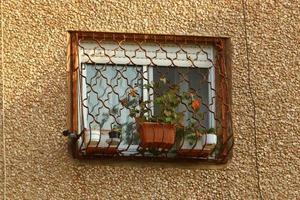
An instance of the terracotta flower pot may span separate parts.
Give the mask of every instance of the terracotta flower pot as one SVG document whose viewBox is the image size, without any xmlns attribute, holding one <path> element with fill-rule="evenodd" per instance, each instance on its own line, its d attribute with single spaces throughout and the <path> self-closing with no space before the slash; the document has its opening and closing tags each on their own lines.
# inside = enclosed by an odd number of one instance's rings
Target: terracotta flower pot
<svg viewBox="0 0 300 200">
<path fill-rule="evenodd" d="M 175 142 L 175 137 L 176 129 L 174 125 L 170 124 L 151 122 L 142 122 L 138 123 L 138 133 L 139 131 L 141 141 L 140 146 L 143 148 L 155 148 L 170 149 L 173 145 Z"/>
</svg>

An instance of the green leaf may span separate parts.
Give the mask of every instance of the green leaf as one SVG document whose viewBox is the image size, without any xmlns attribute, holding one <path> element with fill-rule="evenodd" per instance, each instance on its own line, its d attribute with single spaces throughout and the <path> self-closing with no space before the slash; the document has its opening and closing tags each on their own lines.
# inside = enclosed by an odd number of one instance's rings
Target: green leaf
<svg viewBox="0 0 300 200">
<path fill-rule="evenodd" d="M 207 133 L 215 133 L 215 129 L 213 128 L 209 128 L 207 131 Z"/>
<path fill-rule="evenodd" d="M 170 117 L 166 117 L 165 120 L 168 124 L 169 123 L 172 121 L 172 118 Z"/>
</svg>

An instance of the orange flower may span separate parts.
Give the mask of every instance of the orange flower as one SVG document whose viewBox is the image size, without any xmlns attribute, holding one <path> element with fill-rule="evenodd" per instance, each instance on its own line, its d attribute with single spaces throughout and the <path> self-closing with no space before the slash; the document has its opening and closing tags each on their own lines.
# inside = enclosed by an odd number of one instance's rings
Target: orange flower
<svg viewBox="0 0 300 200">
<path fill-rule="evenodd" d="M 133 89 L 132 89 L 129 94 L 130 96 L 135 97 L 137 96 L 137 91 Z"/>
<path fill-rule="evenodd" d="M 201 103 L 199 99 L 194 100 L 192 101 L 192 105 L 191 105 L 194 111 L 195 111 L 199 110 Z"/>
</svg>

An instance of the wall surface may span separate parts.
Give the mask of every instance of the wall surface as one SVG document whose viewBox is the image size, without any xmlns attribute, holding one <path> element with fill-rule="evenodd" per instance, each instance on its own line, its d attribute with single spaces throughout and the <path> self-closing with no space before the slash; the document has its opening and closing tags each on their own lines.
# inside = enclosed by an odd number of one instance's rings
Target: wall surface
<svg viewBox="0 0 300 200">
<path fill-rule="evenodd" d="M 1 35 L 3 90 L 3 127 L 0 142 L 1 152 L 0 173 L 0 184 L 1 198 L 14 199 L 197 199 L 260 199 L 260 193 L 263 199 L 300 199 L 300 166 L 299 146 L 300 120 L 300 104 L 299 29 L 300 4 L 299 0 L 236 1 L 190 0 L 186 1 L 176 0 L 159 1 L 155 0 L 105 0 L 100 1 L 90 0 L 1 0 L 2 27 Z M 228 166 L 223 169 L 191 169 L 154 167 L 110 166 L 99 161 L 79 161 L 73 159 L 67 149 L 67 139 L 60 134 L 66 127 L 66 105 L 67 101 L 66 72 L 66 36 L 68 30 L 152 33 L 220 36 L 230 36 L 232 41 L 233 127 L 235 139 L 234 155 Z"/>
</svg>

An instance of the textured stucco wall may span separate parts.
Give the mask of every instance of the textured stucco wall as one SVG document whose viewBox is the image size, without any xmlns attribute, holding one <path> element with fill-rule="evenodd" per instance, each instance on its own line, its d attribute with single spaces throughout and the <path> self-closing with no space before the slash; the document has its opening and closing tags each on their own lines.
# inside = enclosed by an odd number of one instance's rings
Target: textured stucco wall
<svg viewBox="0 0 300 200">
<path fill-rule="evenodd" d="M 115 199 L 119 198 L 126 199 L 259 199 L 255 159 L 254 132 L 257 132 L 258 158 L 262 195 L 264 199 L 296 199 L 300 197 L 299 190 L 299 153 L 300 113 L 299 24 L 300 0 L 271 1 L 248 1 L 243 8 L 243 1 L 221 1 L 139 0 L 135 1 L 125 0 L 86 1 L 74 0 L 2 0 L 3 46 L 4 57 L 2 66 L 3 70 L 4 121 L 2 134 L 5 140 L 5 151 L 2 137 L 0 141 L 1 153 L 1 175 L 0 190 L 6 199 Z M 79 30 L 202 35 L 219 36 L 223 35 L 231 37 L 233 48 L 232 60 L 233 90 L 233 124 L 235 139 L 234 156 L 228 166 L 221 170 L 211 170 L 149 167 L 109 166 L 98 161 L 80 161 L 72 159 L 67 150 L 66 140 L 61 133 L 66 128 L 66 30 Z M 249 87 L 248 71 L 250 75 L 250 85 L 253 90 L 254 104 L 252 102 Z M 256 111 L 255 129 L 254 130 L 253 105 Z"/>
</svg>

